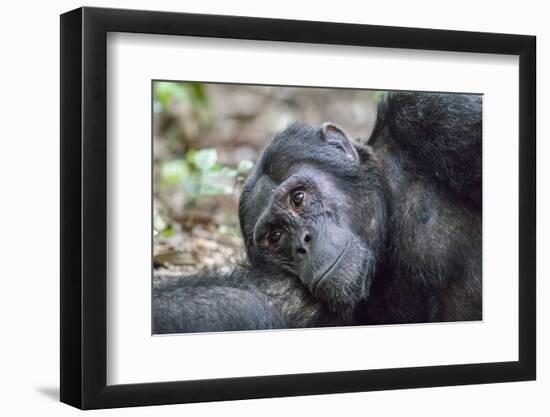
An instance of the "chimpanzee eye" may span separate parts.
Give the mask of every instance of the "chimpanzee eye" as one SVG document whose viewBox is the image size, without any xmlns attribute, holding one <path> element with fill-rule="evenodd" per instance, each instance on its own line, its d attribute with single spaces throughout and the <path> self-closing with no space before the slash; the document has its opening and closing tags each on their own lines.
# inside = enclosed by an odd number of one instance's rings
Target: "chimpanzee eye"
<svg viewBox="0 0 550 417">
<path fill-rule="evenodd" d="M 305 193 L 302 191 L 297 191 L 293 193 L 291 199 L 293 206 L 296 207 L 296 208 L 301 206 L 303 202 L 305 197 Z"/>
<path fill-rule="evenodd" d="M 281 238 L 283 234 L 283 232 L 278 230 L 273 232 L 268 235 L 268 240 L 270 244 L 274 244 L 280 241 Z"/>
</svg>

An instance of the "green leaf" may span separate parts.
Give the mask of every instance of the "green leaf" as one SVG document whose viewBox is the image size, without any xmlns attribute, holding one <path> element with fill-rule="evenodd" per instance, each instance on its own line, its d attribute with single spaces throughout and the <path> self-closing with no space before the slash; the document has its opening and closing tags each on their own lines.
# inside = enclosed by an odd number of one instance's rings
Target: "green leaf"
<svg viewBox="0 0 550 417">
<path fill-rule="evenodd" d="M 217 160 L 217 153 L 216 149 L 212 148 L 207 148 L 209 149 L 204 149 L 197 151 L 193 158 L 193 162 L 196 167 L 202 172 L 207 172 L 214 168 L 216 164 Z"/>
<path fill-rule="evenodd" d="M 219 176 L 227 178 L 232 178 L 236 176 L 237 175 L 237 171 L 228 167 L 223 167 L 217 172 L 216 172 Z"/>
<path fill-rule="evenodd" d="M 209 171 L 212 173 L 217 173 L 221 172 L 224 168 L 220 163 L 216 163 L 211 167 Z"/>
<path fill-rule="evenodd" d="M 154 221 L 153 219 L 154 227 L 155 231 L 159 232 L 163 230 L 167 227 L 167 224 L 165 220 L 157 213 L 155 213 L 154 216 Z"/>
<path fill-rule="evenodd" d="M 232 194 L 233 190 L 233 181 L 228 181 L 228 177 L 224 177 L 218 173 L 210 174 L 203 175 L 201 183 L 201 187 L 200 191 L 201 195 L 228 195 Z"/>
<path fill-rule="evenodd" d="M 161 166 L 161 180 L 164 186 L 172 186 L 181 184 L 190 175 L 190 170 L 186 161 L 182 159 L 176 160 L 171 160 L 163 162 Z"/>
<path fill-rule="evenodd" d="M 193 170 L 196 168 L 195 163 L 195 157 L 197 152 L 195 149 L 191 149 L 189 150 L 188 150 L 185 156 L 185 159 L 190 169 Z"/>
<path fill-rule="evenodd" d="M 206 90 L 205 85 L 201 83 L 187 83 L 186 85 L 190 94 L 189 93 L 193 105 L 198 106 L 205 108 L 208 106 L 208 96 Z"/>
<path fill-rule="evenodd" d="M 252 161 L 248 160 L 244 160 L 239 163 L 239 164 L 237 168 L 236 174 L 240 176 L 242 176 L 246 174 L 253 168 L 254 164 Z"/>
<path fill-rule="evenodd" d="M 159 233 L 158 234 L 157 236 L 166 238 L 173 237 L 175 234 L 175 232 L 171 225 L 170 225 Z"/>
<path fill-rule="evenodd" d="M 232 187 L 225 185 L 218 185 L 206 183 L 207 184 L 203 184 L 200 190 L 200 194 L 202 195 L 213 196 L 228 195 L 232 193 Z"/>
<path fill-rule="evenodd" d="M 187 180 L 183 182 L 183 190 L 186 197 L 188 199 L 191 201 L 195 201 L 199 196 L 201 192 L 201 181 L 200 177 L 196 174 L 191 174 L 187 179 Z"/>
<path fill-rule="evenodd" d="M 156 100 L 161 104 L 163 108 L 167 108 L 172 101 L 189 101 L 189 94 L 185 87 L 186 86 L 182 83 L 158 81 L 154 83 L 154 95 Z"/>
</svg>

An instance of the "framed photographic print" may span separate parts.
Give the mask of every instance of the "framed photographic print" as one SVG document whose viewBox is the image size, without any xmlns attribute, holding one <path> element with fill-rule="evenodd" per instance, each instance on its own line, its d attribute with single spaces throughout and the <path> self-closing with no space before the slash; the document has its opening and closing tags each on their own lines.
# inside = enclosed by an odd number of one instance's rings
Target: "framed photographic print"
<svg viewBox="0 0 550 417">
<path fill-rule="evenodd" d="M 61 401 L 85 409 L 531 380 L 536 376 L 535 257 L 535 38 L 529 36 L 128 10 L 82 8 L 61 15 Z"/>
</svg>

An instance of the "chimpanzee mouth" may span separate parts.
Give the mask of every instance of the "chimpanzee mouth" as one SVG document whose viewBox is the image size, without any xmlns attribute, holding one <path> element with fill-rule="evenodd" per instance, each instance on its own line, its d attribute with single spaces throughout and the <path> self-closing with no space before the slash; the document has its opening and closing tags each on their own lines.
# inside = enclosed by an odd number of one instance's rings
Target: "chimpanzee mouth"
<svg viewBox="0 0 550 417">
<path fill-rule="evenodd" d="M 317 290 L 322 282 L 329 276 L 338 265 L 343 256 L 350 245 L 349 241 L 345 246 L 343 250 L 341 252 L 332 263 L 325 271 L 320 277 L 320 278 L 315 281 L 312 288 L 312 293 L 315 294 L 317 293 Z"/>
</svg>

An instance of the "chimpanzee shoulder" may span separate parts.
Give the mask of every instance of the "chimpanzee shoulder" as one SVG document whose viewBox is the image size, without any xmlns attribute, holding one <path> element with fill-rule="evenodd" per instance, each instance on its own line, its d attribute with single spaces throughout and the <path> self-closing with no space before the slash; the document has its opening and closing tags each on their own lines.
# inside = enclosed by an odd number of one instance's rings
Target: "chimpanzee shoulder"
<svg viewBox="0 0 550 417">
<path fill-rule="evenodd" d="M 482 147 L 482 96 L 471 94 L 427 93 L 406 92 L 393 92 L 384 96 L 379 105 L 376 126 L 368 143 L 374 147 L 394 146 L 402 152 L 404 165 L 411 171 L 433 181 L 435 185 L 445 188 L 458 198 L 477 209 L 481 209 Z"/>
</svg>

